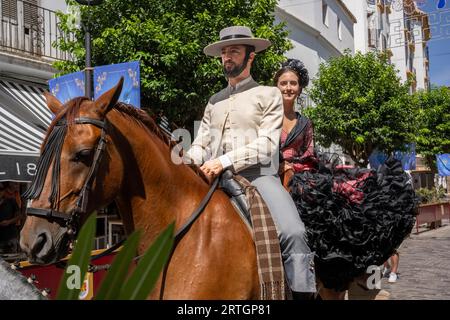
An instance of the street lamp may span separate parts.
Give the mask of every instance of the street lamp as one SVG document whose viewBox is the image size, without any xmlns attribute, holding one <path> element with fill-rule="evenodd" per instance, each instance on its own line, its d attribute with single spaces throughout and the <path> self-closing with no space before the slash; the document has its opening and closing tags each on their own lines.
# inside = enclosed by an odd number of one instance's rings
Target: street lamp
<svg viewBox="0 0 450 320">
<path fill-rule="evenodd" d="M 93 76 L 93 69 L 91 63 L 91 47 L 92 43 L 91 38 L 89 22 L 88 18 L 88 22 L 83 24 L 84 29 L 85 33 L 85 47 L 86 51 L 85 64 L 85 95 L 91 99 L 93 99 L 93 82 L 92 84 Z M 93 6 L 102 4 L 103 0 L 74 0 L 81 5 Z"/>
</svg>

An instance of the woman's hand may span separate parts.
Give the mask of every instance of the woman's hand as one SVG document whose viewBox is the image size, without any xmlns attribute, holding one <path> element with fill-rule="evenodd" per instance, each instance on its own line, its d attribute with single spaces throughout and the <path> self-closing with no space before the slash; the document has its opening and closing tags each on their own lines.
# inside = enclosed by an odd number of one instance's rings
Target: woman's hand
<svg viewBox="0 0 450 320">
<path fill-rule="evenodd" d="M 294 169 L 293 164 L 286 161 L 284 161 L 280 164 L 279 169 L 279 174 L 281 175 L 285 173 L 285 172 L 289 170 L 293 170 L 294 172 Z"/>
</svg>

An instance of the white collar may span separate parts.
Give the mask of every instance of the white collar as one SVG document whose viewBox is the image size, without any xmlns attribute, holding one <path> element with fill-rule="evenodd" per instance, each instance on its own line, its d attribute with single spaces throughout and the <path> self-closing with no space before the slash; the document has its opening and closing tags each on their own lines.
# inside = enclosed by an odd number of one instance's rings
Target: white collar
<svg viewBox="0 0 450 320">
<path fill-rule="evenodd" d="M 236 91 L 237 90 L 241 87 L 247 84 L 254 79 L 252 77 L 251 75 L 249 76 L 243 80 L 239 82 L 234 86 L 232 86 L 229 84 L 228 83 L 228 88 L 231 93 Z"/>
</svg>

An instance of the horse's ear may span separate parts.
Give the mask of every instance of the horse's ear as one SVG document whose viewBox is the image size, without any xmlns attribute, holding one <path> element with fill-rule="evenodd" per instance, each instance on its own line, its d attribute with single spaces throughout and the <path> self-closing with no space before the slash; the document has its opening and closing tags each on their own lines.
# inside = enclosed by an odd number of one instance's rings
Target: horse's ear
<svg viewBox="0 0 450 320">
<path fill-rule="evenodd" d="M 56 115 L 57 114 L 64 108 L 63 105 L 57 98 L 47 91 L 43 91 L 45 92 L 43 93 L 46 99 L 46 102 L 48 107 L 52 112 L 52 113 Z"/>
<path fill-rule="evenodd" d="M 106 116 L 106 115 L 114 106 L 117 102 L 120 96 L 122 90 L 124 79 L 124 77 L 122 76 L 116 86 L 101 95 L 95 102 L 95 107 L 100 116 Z"/>
</svg>

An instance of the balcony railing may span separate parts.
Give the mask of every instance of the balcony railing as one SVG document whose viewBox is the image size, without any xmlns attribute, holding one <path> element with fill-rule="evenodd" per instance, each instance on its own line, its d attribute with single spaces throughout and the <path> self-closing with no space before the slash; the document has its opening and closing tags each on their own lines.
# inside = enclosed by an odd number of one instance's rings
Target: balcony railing
<svg viewBox="0 0 450 320">
<path fill-rule="evenodd" d="M 68 60 L 72 57 L 66 52 L 53 47 L 51 44 L 62 37 L 73 36 L 64 34 L 59 27 L 60 22 L 55 12 L 51 10 L 38 6 L 34 3 L 22 0 L 0 0 L 0 15 L 1 19 L 0 28 L 0 51 L 4 51 L 35 58 L 46 58 L 52 60 Z"/>
</svg>

